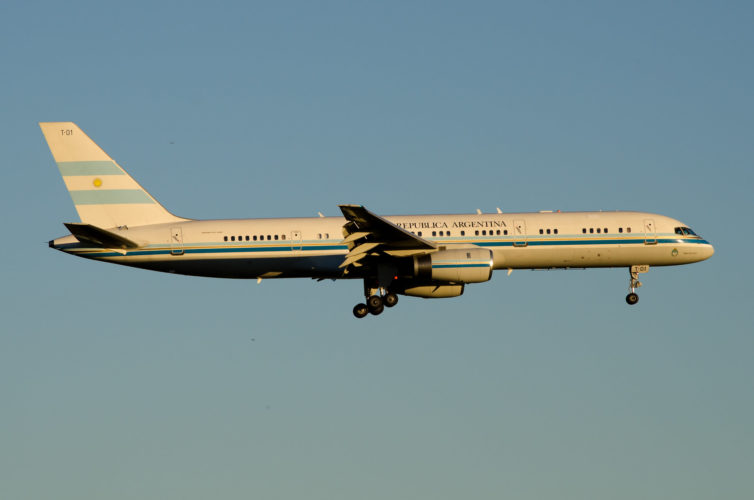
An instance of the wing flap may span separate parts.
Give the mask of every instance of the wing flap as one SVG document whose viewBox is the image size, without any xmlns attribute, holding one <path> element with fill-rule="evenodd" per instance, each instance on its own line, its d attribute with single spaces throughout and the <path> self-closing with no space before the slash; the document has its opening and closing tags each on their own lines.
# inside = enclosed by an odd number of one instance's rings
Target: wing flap
<svg viewBox="0 0 754 500">
<path fill-rule="evenodd" d="M 376 248 L 382 244 L 379 242 L 369 242 L 356 246 L 348 253 L 346 257 L 351 257 L 359 255 L 364 254 Z"/>
<path fill-rule="evenodd" d="M 353 242 L 357 240 L 366 236 L 370 235 L 371 233 L 364 231 L 358 231 L 348 235 L 341 243 L 346 244 Z"/>
</svg>

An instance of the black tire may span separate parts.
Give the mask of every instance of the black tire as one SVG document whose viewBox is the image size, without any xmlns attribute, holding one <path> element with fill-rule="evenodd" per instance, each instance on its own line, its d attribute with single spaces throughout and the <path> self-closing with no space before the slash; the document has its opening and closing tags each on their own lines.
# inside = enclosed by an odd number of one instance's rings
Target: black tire
<svg viewBox="0 0 754 500">
<path fill-rule="evenodd" d="M 383 300 L 385 306 L 388 307 L 393 307 L 397 304 L 399 299 L 397 295 L 394 293 L 390 293 L 386 294 Z"/>
<path fill-rule="evenodd" d="M 626 296 L 626 300 L 627 304 L 631 305 L 635 305 L 639 300 L 639 296 L 635 293 L 631 293 Z"/>
<path fill-rule="evenodd" d="M 382 304 L 378 307 L 380 308 L 372 309 L 370 310 L 371 314 L 376 316 L 380 314 L 384 311 L 384 305 Z"/>
<path fill-rule="evenodd" d="M 353 309 L 353 313 L 356 318 L 362 318 L 366 316 L 369 312 L 369 309 L 366 304 L 357 304 Z"/>
<path fill-rule="evenodd" d="M 383 307 L 383 301 L 381 297 L 377 295 L 371 295 L 367 300 L 367 305 L 369 309 L 373 314 L 375 310 Z"/>
</svg>

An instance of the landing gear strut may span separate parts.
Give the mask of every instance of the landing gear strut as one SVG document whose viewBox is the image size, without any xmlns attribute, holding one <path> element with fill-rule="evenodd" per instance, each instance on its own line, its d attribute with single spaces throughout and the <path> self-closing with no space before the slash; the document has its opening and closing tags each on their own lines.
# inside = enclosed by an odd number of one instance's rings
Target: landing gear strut
<svg viewBox="0 0 754 500">
<path fill-rule="evenodd" d="M 630 278 L 630 282 L 629 287 L 630 293 L 626 296 L 626 300 L 627 304 L 631 305 L 635 305 L 639 300 L 639 296 L 635 292 L 636 288 L 642 287 L 642 283 L 638 279 L 638 275 L 641 273 L 645 273 L 649 271 L 649 265 L 634 265 L 629 268 Z"/>
</svg>

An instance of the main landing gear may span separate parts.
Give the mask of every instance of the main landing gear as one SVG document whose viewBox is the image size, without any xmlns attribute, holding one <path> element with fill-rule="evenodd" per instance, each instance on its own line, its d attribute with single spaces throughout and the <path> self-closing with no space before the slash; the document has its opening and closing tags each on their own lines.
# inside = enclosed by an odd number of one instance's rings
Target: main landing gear
<svg viewBox="0 0 754 500">
<path fill-rule="evenodd" d="M 382 313 L 385 307 L 394 307 L 398 302 L 398 297 L 395 293 L 391 292 L 384 293 L 384 290 L 376 290 L 371 289 L 365 290 L 366 300 L 366 304 L 362 303 L 356 305 L 353 309 L 354 316 L 358 318 L 362 318 L 369 314 L 378 315 Z"/>
<path fill-rule="evenodd" d="M 630 278 L 630 282 L 629 287 L 630 293 L 626 296 L 626 300 L 627 304 L 631 305 L 635 305 L 639 301 L 639 297 L 637 293 L 635 293 L 636 288 L 642 287 L 642 283 L 638 279 L 638 275 L 641 273 L 646 273 L 650 270 L 648 265 L 634 265 L 629 268 Z"/>
</svg>

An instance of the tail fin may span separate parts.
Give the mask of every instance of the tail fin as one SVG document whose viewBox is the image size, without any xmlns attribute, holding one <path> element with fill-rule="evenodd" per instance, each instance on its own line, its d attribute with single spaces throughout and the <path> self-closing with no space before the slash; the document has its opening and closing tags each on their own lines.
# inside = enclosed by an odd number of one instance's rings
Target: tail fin
<svg viewBox="0 0 754 500">
<path fill-rule="evenodd" d="M 169 212 L 161 205 L 76 125 L 71 122 L 48 122 L 39 124 L 82 222 L 102 228 L 167 223 L 186 220 L 175 216 Z"/>
</svg>

